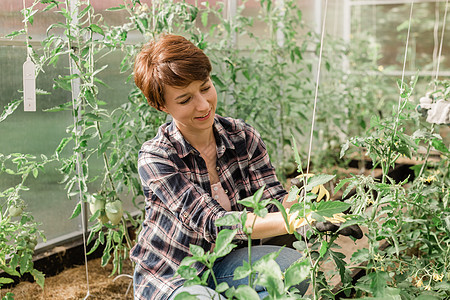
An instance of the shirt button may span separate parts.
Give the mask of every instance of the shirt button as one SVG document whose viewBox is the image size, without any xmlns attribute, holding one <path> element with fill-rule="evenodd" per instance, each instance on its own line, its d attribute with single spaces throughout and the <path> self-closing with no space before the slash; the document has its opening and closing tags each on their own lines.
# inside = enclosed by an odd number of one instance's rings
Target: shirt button
<svg viewBox="0 0 450 300">
<path fill-rule="evenodd" d="M 182 216 L 185 218 L 189 217 L 188 216 L 188 214 L 189 213 L 186 212 L 182 213 Z"/>
<path fill-rule="evenodd" d="M 227 189 L 224 191 L 226 195 L 227 193 L 228 195 L 228 190 Z"/>
<path fill-rule="evenodd" d="M 220 197 L 217 195 L 215 195 L 214 198 L 217 199 Z"/>
<path fill-rule="evenodd" d="M 218 171 L 221 169 L 217 166 L 216 169 Z"/>
<path fill-rule="evenodd" d="M 216 187 L 213 188 L 215 192 L 216 191 L 218 190 L 218 189 L 217 185 Z"/>
</svg>

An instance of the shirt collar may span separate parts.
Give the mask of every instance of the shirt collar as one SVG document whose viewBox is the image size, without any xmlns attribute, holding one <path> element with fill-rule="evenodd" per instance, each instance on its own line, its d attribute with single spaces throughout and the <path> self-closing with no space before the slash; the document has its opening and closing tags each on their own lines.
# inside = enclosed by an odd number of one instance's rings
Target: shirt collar
<svg viewBox="0 0 450 300">
<path fill-rule="evenodd" d="M 173 121 L 167 126 L 167 132 L 170 140 L 175 147 L 177 152 L 180 157 L 184 157 L 190 154 L 200 154 L 189 142 L 185 140 L 183 136 Z M 220 120 L 224 118 L 216 114 L 214 120 L 214 132 L 216 140 L 217 148 L 217 154 L 218 158 L 222 156 L 227 148 L 230 149 L 235 149 L 234 145 L 231 141 L 226 130 L 223 126 Z"/>
<path fill-rule="evenodd" d="M 185 140 L 183 136 L 177 127 L 174 121 L 173 121 L 168 125 L 167 130 L 169 137 L 170 140 L 174 146 L 177 152 L 180 157 L 184 157 L 188 155 L 189 154 L 199 153 L 189 142 Z"/>
<path fill-rule="evenodd" d="M 219 115 L 216 114 L 214 122 L 215 135 L 217 147 L 217 158 L 221 157 L 224 153 L 226 149 L 235 149 L 234 145 L 230 139 L 228 133 L 224 127 L 221 122 L 224 118 Z"/>
</svg>

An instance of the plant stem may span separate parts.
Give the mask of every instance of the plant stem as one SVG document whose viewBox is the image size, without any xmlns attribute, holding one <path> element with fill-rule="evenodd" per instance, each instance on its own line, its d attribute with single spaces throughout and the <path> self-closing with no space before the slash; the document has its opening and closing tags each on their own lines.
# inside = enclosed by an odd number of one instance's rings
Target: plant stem
<svg viewBox="0 0 450 300">
<path fill-rule="evenodd" d="M 249 234 L 247 235 L 248 241 L 248 262 L 251 269 L 250 272 L 251 270 L 249 277 L 249 286 L 252 287 L 253 287 L 253 277 L 254 277 L 252 265 L 251 253 L 252 243 L 251 234 Z M 256 218 L 259 216 L 256 216 L 256 214 L 251 227 L 253 231 L 253 229 L 256 222 Z"/>
<path fill-rule="evenodd" d="M 427 150 L 424 162 L 417 177 L 420 178 L 422 175 L 425 169 L 427 162 L 429 158 L 432 142 L 433 141 L 429 141 L 427 146 Z M 433 122 L 430 132 L 430 136 L 431 135 L 434 133 L 435 125 Z"/>
</svg>

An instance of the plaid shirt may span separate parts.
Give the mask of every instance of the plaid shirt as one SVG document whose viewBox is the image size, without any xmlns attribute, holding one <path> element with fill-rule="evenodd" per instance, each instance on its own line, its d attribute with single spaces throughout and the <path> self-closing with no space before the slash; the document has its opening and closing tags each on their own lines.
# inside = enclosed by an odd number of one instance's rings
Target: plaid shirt
<svg viewBox="0 0 450 300">
<path fill-rule="evenodd" d="M 184 257 L 190 255 L 189 244 L 199 245 L 206 251 L 211 250 L 220 229 L 215 226 L 215 221 L 219 218 L 231 213 L 226 211 L 212 198 L 209 178 L 206 164 L 199 152 L 186 141 L 173 122 L 161 126 L 155 138 L 144 143 L 139 153 L 138 166 L 146 200 L 145 205 L 146 216 L 137 243 L 131 251 L 130 257 L 136 262 L 134 282 L 135 288 L 135 299 L 167 299 L 175 289 L 181 286 L 185 280 L 175 275 L 176 271 Z M 232 211 L 241 211 L 245 208 L 236 201 L 252 195 L 265 184 L 264 199 L 277 199 L 281 201 L 287 193 L 277 179 L 264 144 L 256 130 L 242 121 L 215 115 L 214 130 L 217 146 L 217 170 L 221 184 L 230 199 Z M 236 239 L 247 240 L 241 226 L 235 226 L 230 229 L 237 229 Z M 200 274 L 205 268 L 201 263 L 194 266 Z M 268 211 L 277 211 L 276 207 L 272 205 Z"/>
</svg>

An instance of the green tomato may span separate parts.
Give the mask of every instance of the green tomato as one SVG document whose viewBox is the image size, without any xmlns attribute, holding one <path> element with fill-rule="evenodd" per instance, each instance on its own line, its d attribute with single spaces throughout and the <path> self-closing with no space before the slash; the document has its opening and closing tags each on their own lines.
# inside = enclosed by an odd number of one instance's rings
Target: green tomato
<svg viewBox="0 0 450 300">
<path fill-rule="evenodd" d="M 119 199 L 115 201 L 106 203 L 105 207 L 106 215 L 113 225 L 118 225 L 121 220 L 123 213 L 123 208 L 122 203 Z"/>
<path fill-rule="evenodd" d="M 105 201 L 106 200 L 102 199 L 93 198 L 93 201 L 89 203 L 89 207 L 92 214 L 94 214 L 99 210 L 100 210 L 100 214 L 98 218 L 97 219 L 103 224 L 109 221 L 106 215 L 105 214 Z"/>
<path fill-rule="evenodd" d="M 32 249 L 30 250 L 34 250 L 38 242 L 37 243 L 37 238 L 35 237 L 33 237 L 28 240 L 30 241 L 27 241 L 27 248 Z"/>
<path fill-rule="evenodd" d="M 9 208 L 9 215 L 12 217 L 16 217 L 22 214 L 23 210 L 23 207 L 21 206 L 11 205 Z"/>
</svg>

